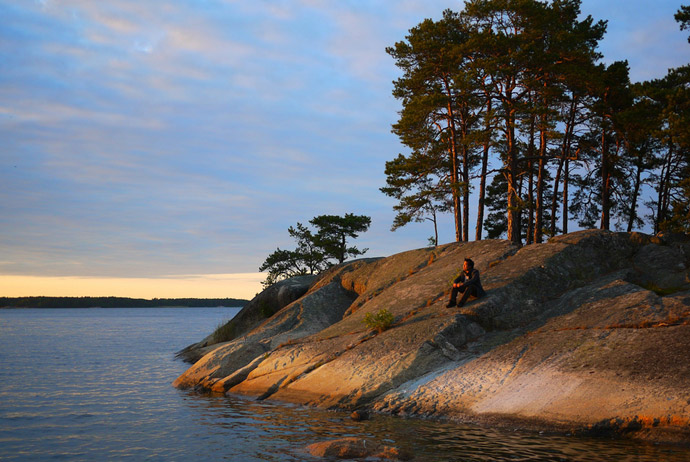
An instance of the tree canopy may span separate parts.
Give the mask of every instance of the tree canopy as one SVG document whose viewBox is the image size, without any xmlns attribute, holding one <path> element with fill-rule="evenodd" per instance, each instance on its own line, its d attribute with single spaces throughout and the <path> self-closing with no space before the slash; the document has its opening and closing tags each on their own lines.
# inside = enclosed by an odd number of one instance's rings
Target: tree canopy
<svg viewBox="0 0 690 462">
<path fill-rule="evenodd" d="M 268 256 L 258 271 L 268 271 L 267 277 L 263 284 L 266 287 L 280 280 L 300 275 L 315 274 L 337 263 L 341 263 L 350 257 L 366 254 L 367 249 L 360 250 L 354 246 L 348 246 L 348 240 L 357 238 L 359 234 L 367 231 L 371 223 L 370 217 L 348 213 L 343 216 L 333 215 L 322 215 L 315 217 L 309 222 L 316 230 L 312 230 L 298 222 L 295 227 L 288 227 L 288 234 L 298 242 L 295 250 L 283 250 L 279 248 Z"/>
<path fill-rule="evenodd" d="M 393 84 L 393 95 L 401 101 L 400 118 L 391 128 L 410 152 L 385 163 L 386 185 L 381 191 L 397 200 L 393 230 L 414 221 L 436 221 L 436 213 L 453 212 L 456 241 L 467 241 L 472 187 L 478 183 L 476 239 L 481 239 L 484 228 L 493 237 L 504 235 L 516 244 L 542 242 L 544 237 L 567 231 L 569 220 L 577 220 L 580 226 L 631 231 L 650 224 L 655 230 L 684 229 L 690 202 L 688 194 L 690 121 L 690 73 L 687 66 L 670 70 L 665 78 L 643 83 L 631 83 L 626 60 L 603 65 L 597 48 L 606 31 L 606 21 L 595 21 L 590 15 L 580 20 L 580 0 L 468 0 L 461 12 L 446 10 L 438 21 L 427 19 L 411 29 L 405 39 L 386 49 L 403 73 Z M 683 31 L 690 26 L 690 6 L 681 6 L 675 17 Z M 650 217 L 641 210 L 642 205 L 652 212 Z M 485 216 L 484 207 L 489 206 L 492 212 Z"/>
</svg>

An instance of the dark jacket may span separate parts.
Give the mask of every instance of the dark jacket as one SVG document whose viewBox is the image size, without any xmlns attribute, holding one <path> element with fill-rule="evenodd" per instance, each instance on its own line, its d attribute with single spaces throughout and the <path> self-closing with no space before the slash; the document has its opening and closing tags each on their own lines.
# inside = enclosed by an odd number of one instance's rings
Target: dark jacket
<svg viewBox="0 0 690 462">
<path fill-rule="evenodd" d="M 479 271 L 476 269 L 471 269 L 469 275 L 462 271 L 460 275 L 454 280 L 454 284 L 462 283 L 462 286 L 467 288 L 472 287 L 476 287 L 476 296 L 479 297 L 486 295 L 486 293 L 483 288 L 481 284 Z"/>
</svg>

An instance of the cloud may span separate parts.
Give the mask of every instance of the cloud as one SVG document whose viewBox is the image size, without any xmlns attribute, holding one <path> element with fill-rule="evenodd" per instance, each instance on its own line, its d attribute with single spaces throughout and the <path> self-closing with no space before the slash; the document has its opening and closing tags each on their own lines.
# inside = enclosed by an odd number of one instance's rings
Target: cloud
<svg viewBox="0 0 690 462">
<path fill-rule="evenodd" d="M 320 214 L 350 212 L 374 216 L 371 230 L 360 238 L 372 254 L 381 255 L 425 244 L 429 229 L 416 224 L 390 235 L 392 201 L 377 190 L 384 184 L 383 165 L 403 149 L 390 130 L 400 104 L 391 96 L 391 82 L 399 73 L 384 48 L 404 38 L 408 30 L 427 17 L 439 18 L 443 8 L 461 9 L 462 2 L 451 0 L 385 2 L 277 1 L 114 1 L 68 0 L 14 3 L 1 7 L 6 19 L 0 33 L 0 60 L 5 64 L 0 79 L 0 245 L 0 274 L 115 277 L 244 272 L 255 271 L 270 251 L 293 245 L 286 228 Z M 664 20 L 639 21 L 639 4 L 620 3 L 621 7 L 635 16 L 623 25 L 611 22 L 606 54 L 630 58 L 633 68 L 663 73 L 675 48 L 663 41 L 677 30 L 667 16 L 672 7 L 662 1 Z M 582 7 L 598 18 L 610 17 L 607 5 L 589 0 Z"/>
<path fill-rule="evenodd" d="M 583 0 L 582 9 L 583 16 L 590 15 L 596 20 L 607 20 L 608 24 L 606 35 L 600 44 L 600 50 L 604 56 L 604 62 L 608 64 L 618 60 L 628 60 L 630 67 L 630 76 L 633 83 L 663 77 L 669 69 L 690 62 L 690 46 L 686 43 L 686 38 L 673 18 L 681 3 L 667 0 L 656 2 L 652 5 L 644 0 L 609 2 L 601 2 L 597 0 Z"/>
</svg>

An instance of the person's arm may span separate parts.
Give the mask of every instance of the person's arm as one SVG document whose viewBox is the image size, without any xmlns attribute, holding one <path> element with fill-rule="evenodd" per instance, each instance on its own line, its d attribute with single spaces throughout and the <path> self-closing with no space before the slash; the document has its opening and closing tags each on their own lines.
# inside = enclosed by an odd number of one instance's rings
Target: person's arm
<svg viewBox="0 0 690 462">
<path fill-rule="evenodd" d="M 464 273 L 461 273 L 453 282 L 452 286 L 458 288 L 462 286 L 462 281 L 463 283 L 465 278 Z"/>
<path fill-rule="evenodd" d="M 480 275 L 478 270 L 474 269 L 473 270 L 469 278 L 464 284 L 465 286 L 474 285 L 478 285 L 480 280 Z"/>
</svg>

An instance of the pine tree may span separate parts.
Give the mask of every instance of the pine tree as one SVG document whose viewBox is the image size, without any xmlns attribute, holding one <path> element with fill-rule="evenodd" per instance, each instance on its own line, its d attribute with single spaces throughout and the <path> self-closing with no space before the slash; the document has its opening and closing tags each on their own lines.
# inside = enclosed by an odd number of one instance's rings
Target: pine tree
<svg viewBox="0 0 690 462">
<path fill-rule="evenodd" d="M 349 257 L 365 254 L 368 249 L 360 250 L 353 246 L 349 248 L 347 244 L 348 239 L 353 239 L 369 228 L 371 221 L 370 217 L 360 215 L 346 214 L 345 216 L 327 215 L 320 215 L 309 221 L 318 231 L 313 232 L 305 226 L 298 222 L 296 227 L 288 227 L 288 234 L 297 241 L 297 248 L 291 251 L 278 248 L 268 256 L 260 267 L 258 271 L 268 271 L 267 277 L 263 284 L 265 287 L 286 278 L 302 275 L 318 273 L 332 266 L 335 259 L 340 264 Z"/>
<path fill-rule="evenodd" d="M 541 242 L 545 209 L 544 194 L 545 174 L 549 157 L 549 142 L 557 137 L 553 132 L 558 120 L 557 102 L 562 98 L 576 73 L 573 69 L 591 66 L 599 57 L 595 49 L 605 30 L 605 22 L 594 23 L 591 17 L 578 21 L 580 0 L 556 1 L 550 4 L 529 0 L 474 0 L 466 3 L 464 17 L 472 29 L 469 42 L 478 53 L 474 65 L 482 69 L 486 76 L 485 82 L 498 124 L 497 128 L 501 135 L 503 169 L 507 190 L 507 233 L 510 240 L 519 244 L 523 233 L 521 204 L 528 203 L 533 207 L 533 214 L 528 215 L 528 222 L 533 224 L 534 240 Z M 533 201 L 518 196 L 519 172 L 530 169 L 531 162 L 538 166 L 534 188 L 528 188 L 534 195 Z M 528 138 L 521 145 L 520 136 Z"/>
<path fill-rule="evenodd" d="M 644 96 L 659 106 L 660 114 L 658 124 L 659 128 L 655 135 L 659 144 L 657 155 L 658 168 L 651 176 L 650 180 L 657 192 L 657 198 L 647 204 L 653 208 L 654 229 L 658 232 L 668 228 L 668 223 L 673 222 L 675 212 L 682 213 L 684 201 L 687 201 L 684 182 L 690 175 L 690 64 L 670 71 L 663 79 L 644 83 Z"/>
<path fill-rule="evenodd" d="M 339 263 L 343 263 L 347 258 L 362 255 L 368 251 L 366 248 L 361 250 L 354 246 L 348 247 L 347 241 L 358 237 L 359 233 L 367 231 L 371 223 L 371 218 L 367 216 L 348 213 L 343 216 L 331 215 L 321 215 L 310 220 L 310 224 L 316 227 L 318 231 L 313 237 L 313 241 L 316 247 L 320 249 L 326 259 L 330 258 L 334 259 Z"/>
<path fill-rule="evenodd" d="M 412 152 L 408 157 L 402 155 L 386 165 L 388 186 L 381 191 L 400 200 L 400 211 L 410 208 L 403 202 L 418 203 L 417 198 L 450 195 L 455 221 L 456 241 L 468 240 L 469 218 L 469 175 L 475 160 L 473 156 L 474 145 L 473 134 L 480 117 L 477 108 L 482 106 L 475 91 L 476 82 L 468 67 L 470 59 L 467 46 L 468 32 L 457 13 L 446 10 L 439 22 L 428 19 L 411 29 L 405 41 L 399 42 L 385 50 L 396 60 L 396 64 L 403 72 L 403 76 L 394 82 L 393 95 L 402 101 L 399 121 L 393 125 L 393 131 Z"/>
</svg>

